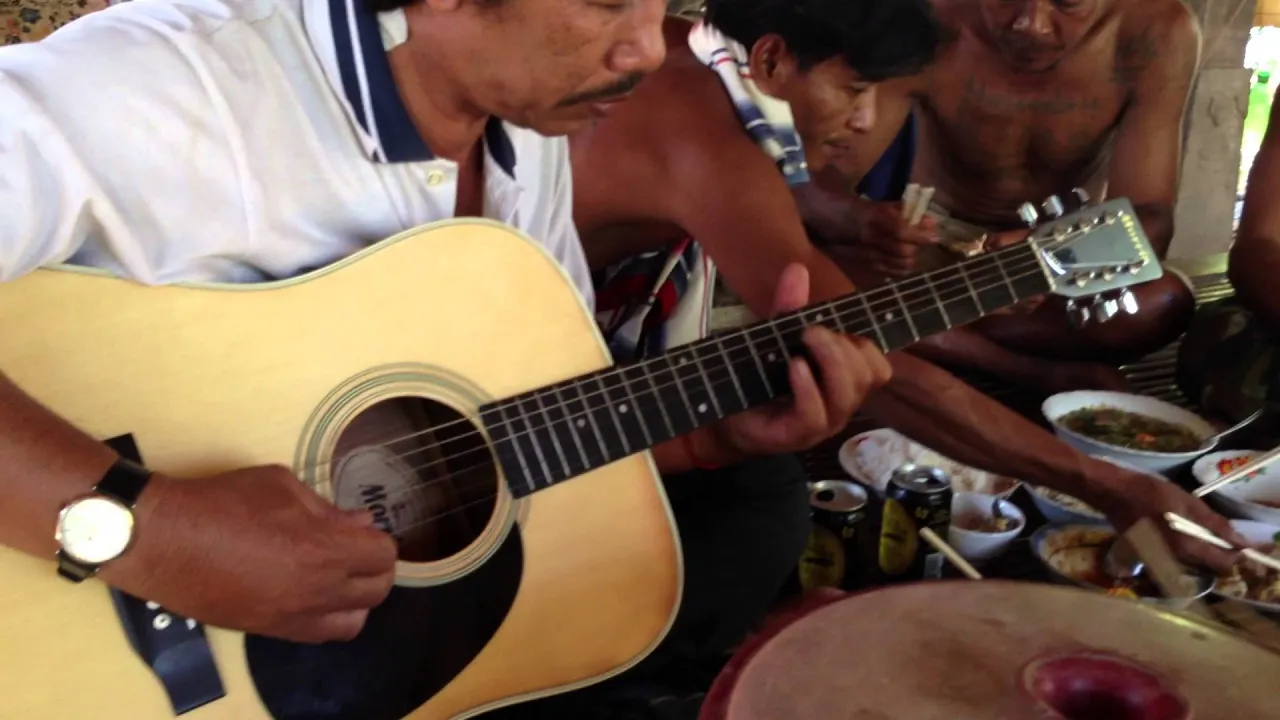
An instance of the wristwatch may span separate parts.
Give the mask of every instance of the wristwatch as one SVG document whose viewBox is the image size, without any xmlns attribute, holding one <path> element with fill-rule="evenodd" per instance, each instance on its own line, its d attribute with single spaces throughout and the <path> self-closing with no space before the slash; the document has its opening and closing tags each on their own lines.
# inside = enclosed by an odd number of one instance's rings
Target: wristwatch
<svg viewBox="0 0 1280 720">
<path fill-rule="evenodd" d="M 72 500 L 59 511 L 54 537 L 61 546 L 57 554 L 59 575 L 68 580 L 78 583 L 94 576 L 102 566 L 123 554 L 131 546 L 135 529 L 133 508 L 151 476 L 151 471 L 134 462 L 122 458 L 117 460 L 90 492 Z"/>
</svg>

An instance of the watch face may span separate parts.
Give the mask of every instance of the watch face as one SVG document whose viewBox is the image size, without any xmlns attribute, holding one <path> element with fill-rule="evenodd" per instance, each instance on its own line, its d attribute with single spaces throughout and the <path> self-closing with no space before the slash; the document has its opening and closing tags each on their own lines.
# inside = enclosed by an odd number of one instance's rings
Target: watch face
<svg viewBox="0 0 1280 720">
<path fill-rule="evenodd" d="M 100 564 L 118 557 L 128 546 L 133 532 L 133 516 L 131 511 L 122 504 L 101 496 L 91 496 L 73 502 L 61 512 L 56 536 L 65 552 L 82 563 Z"/>
</svg>

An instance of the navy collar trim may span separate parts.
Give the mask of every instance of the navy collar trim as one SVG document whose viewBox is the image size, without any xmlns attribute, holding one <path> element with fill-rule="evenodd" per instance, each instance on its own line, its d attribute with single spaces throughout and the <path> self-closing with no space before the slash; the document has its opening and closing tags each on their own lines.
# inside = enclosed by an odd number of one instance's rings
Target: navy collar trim
<svg viewBox="0 0 1280 720">
<path fill-rule="evenodd" d="M 342 87 L 360 125 L 375 141 L 374 160 L 386 163 L 420 162 L 436 159 L 416 128 L 398 92 L 382 41 L 377 16 L 366 8 L 363 0 L 330 0 L 330 18 Z M 501 121 L 495 117 L 490 119 L 485 131 L 485 140 L 489 154 L 508 175 L 513 177 L 516 160 L 514 147 Z M 354 16 L 356 31 L 354 36 L 348 19 Z"/>
</svg>

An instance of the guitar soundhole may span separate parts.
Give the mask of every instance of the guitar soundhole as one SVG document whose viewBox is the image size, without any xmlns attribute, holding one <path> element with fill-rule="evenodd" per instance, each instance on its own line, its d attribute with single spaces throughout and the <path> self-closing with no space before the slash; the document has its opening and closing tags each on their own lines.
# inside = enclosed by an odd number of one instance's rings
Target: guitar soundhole
<svg viewBox="0 0 1280 720">
<path fill-rule="evenodd" d="M 477 545 L 493 541 L 481 560 L 464 568 L 468 550 L 504 506 L 495 496 L 499 480 L 491 454 L 474 424 L 446 405 L 418 398 L 394 398 L 369 407 L 342 430 L 335 444 L 331 475 L 336 503 L 345 509 L 368 508 L 378 526 L 399 539 L 401 559 L 410 562 L 446 561 L 440 566 L 421 566 L 434 583 L 394 587 L 384 602 L 372 609 L 361 633 L 352 641 L 317 644 L 299 644 L 253 635 L 245 636 L 245 655 L 257 694 L 270 717 L 276 720 L 400 720 L 428 701 L 465 669 L 493 638 L 515 601 L 523 570 L 523 546 L 518 524 L 499 537 L 492 529 Z"/>
<path fill-rule="evenodd" d="M 429 562 L 446 559 L 464 550 L 483 532 L 492 517 L 497 500 L 498 478 L 490 450 L 474 424 L 450 407 L 427 399 L 404 397 L 381 401 L 358 415 L 339 436 L 333 461 L 334 502 L 344 509 L 368 508 L 376 525 L 398 539 L 402 561 Z"/>
</svg>

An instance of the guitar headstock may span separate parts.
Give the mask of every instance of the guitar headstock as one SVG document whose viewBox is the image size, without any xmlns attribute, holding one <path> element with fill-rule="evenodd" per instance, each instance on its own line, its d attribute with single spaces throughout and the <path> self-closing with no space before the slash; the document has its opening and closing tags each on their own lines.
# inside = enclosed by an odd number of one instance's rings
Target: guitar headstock
<svg viewBox="0 0 1280 720">
<path fill-rule="evenodd" d="M 1068 310 L 1073 325 L 1082 326 L 1090 322 L 1105 322 L 1122 312 L 1134 315 L 1138 310 L 1137 299 L 1128 288 L 1162 278 L 1163 269 L 1130 202 L 1125 197 L 1090 206 L 1088 196 L 1083 190 L 1075 190 L 1071 199 L 1073 208 L 1066 213 L 1062 199 L 1052 195 L 1038 208 L 1027 202 L 1019 210 L 1019 216 L 1032 228 L 1028 241 L 1037 249 L 1050 281 L 1052 293 L 1068 298 Z"/>
</svg>

